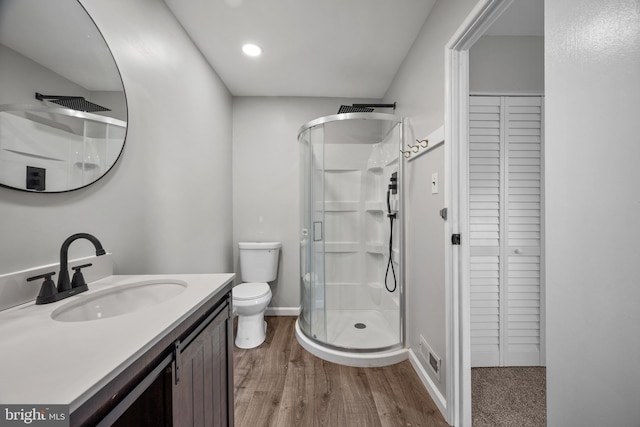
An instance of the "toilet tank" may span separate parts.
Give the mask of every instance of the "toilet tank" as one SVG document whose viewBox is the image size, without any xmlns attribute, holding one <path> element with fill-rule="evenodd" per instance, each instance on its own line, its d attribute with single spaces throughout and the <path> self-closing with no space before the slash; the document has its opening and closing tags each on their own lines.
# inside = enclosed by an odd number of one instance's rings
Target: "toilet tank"
<svg viewBox="0 0 640 427">
<path fill-rule="evenodd" d="M 243 282 L 270 282 L 276 279 L 279 253 L 281 246 L 281 242 L 238 242 L 241 274 Z"/>
</svg>

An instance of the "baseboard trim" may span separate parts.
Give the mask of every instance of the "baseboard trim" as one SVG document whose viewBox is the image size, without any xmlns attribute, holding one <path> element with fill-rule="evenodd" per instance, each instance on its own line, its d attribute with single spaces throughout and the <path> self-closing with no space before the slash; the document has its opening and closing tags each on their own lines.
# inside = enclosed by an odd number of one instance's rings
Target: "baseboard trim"
<svg viewBox="0 0 640 427">
<path fill-rule="evenodd" d="M 447 417 L 447 405 L 446 398 L 443 396 L 422 365 L 419 361 L 416 355 L 412 349 L 409 349 L 409 360 L 415 371 L 443 416 L 446 421 Z"/>
<path fill-rule="evenodd" d="M 298 316 L 301 311 L 301 307 L 267 307 L 265 314 L 267 316 Z"/>
</svg>

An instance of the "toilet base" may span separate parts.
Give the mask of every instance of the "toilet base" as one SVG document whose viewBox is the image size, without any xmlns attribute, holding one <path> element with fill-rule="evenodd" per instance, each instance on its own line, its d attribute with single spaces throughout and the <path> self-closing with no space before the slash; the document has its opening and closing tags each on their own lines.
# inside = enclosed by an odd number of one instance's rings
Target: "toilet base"
<svg viewBox="0 0 640 427">
<path fill-rule="evenodd" d="M 266 337 L 267 324 L 264 320 L 264 313 L 258 313 L 260 314 L 246 316 L 240 315 L 238 317 L 237 333 L 236 335 L 235 344 L 238 348 L 245 349 L 249 349 L 254 348 L 263 343 Z"/>
</svg>

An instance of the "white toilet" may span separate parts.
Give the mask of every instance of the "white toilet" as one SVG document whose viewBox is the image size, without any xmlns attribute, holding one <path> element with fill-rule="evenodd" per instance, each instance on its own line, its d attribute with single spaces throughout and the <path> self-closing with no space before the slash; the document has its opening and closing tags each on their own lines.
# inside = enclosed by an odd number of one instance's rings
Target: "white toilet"
<svg viewBox="0 0 640 427">
<path fill-rule="evenodd" d="M 281 243 L 277 242 L 239 242 L 239 253 L 241 274 L 244 282 L 234 287 L 232 291 L 233 307 L 238 316 L 238 325 L 235 343 L 237 347 L 247 349 L 259 346 L 265 340 L 267 324 L 264 320 L 264 313 L 271 299 L 272 295 L 268 282 L 274 281 L 277 275 L 278 260 Z"/>
</svg>

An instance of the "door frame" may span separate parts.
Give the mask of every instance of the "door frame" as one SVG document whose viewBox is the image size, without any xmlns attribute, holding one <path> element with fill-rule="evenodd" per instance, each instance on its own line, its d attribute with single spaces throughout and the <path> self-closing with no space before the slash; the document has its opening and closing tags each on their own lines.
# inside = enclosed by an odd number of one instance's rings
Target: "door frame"
<svg viewBox="0 0 640 427">
<path fill-rule="evenodd" d="M 460 244 L 453 244 L 449 237 L 445 238 L 445 255 L 447 361 L 447 421 L 454 426 L 461 427 L 471 426 L 470 293 L 469 285 L 468 200 L 468 110 L 469 86 L 469 49 L 511 4 L 514 0 L 480 0 L 445 46 L 445 142 L 445 168 L 446 182 L 452 183 L 445 192 L 445 205 L 450 208 L 449 219 L 446 223 L 445 236 L 460 234 Z"/>
</svg>

